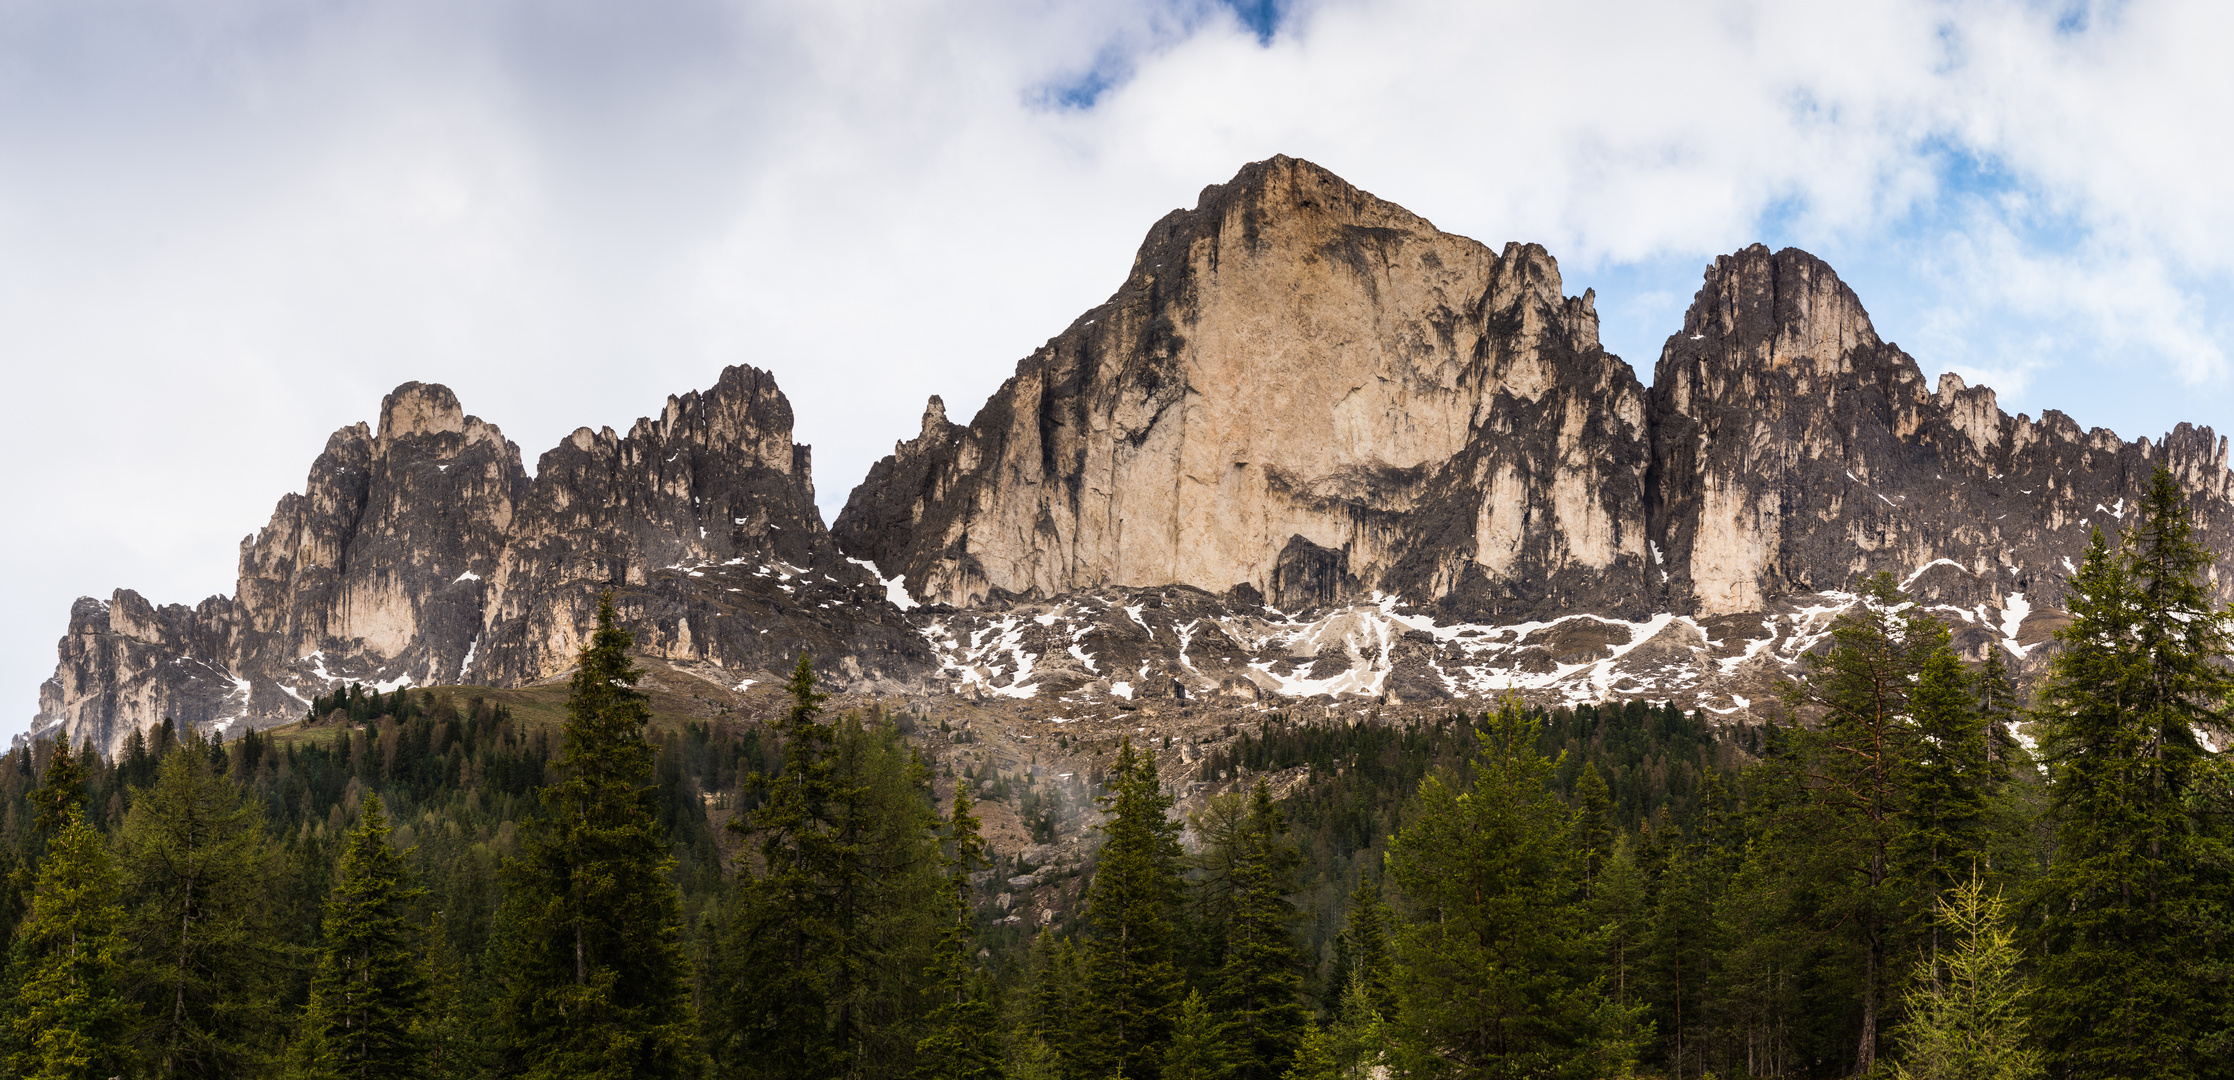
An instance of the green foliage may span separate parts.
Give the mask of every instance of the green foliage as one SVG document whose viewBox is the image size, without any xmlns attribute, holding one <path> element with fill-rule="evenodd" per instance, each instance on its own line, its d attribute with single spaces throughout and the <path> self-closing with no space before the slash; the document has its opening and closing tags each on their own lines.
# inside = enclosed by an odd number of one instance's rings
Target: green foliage
<svg viewBox="0 0 2234 1080">
<path fill-rule="evenodd" d="M 1793 688 L 1792 706 L 1819 714 L 1817 725 L 1791 733 L 1790 754 L 1782 759 L 1794 788 L 1790 814 L 1779 821 L 1788 842 L 1808 833 L 1814 842 L 1794 847 L 1809 856 L 1807 872 L 1819 885 L 1812 907 L 1823 935 L 1840 946 L 1852 968 L 1860 1009 L 1854 1065 L 1857 1074 L 1873 1068 L 1880 1046 L 1887 964 L 1896 946 L 1903 900 L 1899 858 L 1912 830 L 1907 808 L 1923 735 L 1917 723 L 1918 692 L 1935 693 L 1934 706 L 1959 714 L 1940 721 L 1961 728 L 1967 703 L 1938 700 L 1960 688 L 1922 681 L 1929 657 L 1953 663 L 1946 627 L 1924 614 L 1887 574 L 1877 574 L 1858 586 L 1859 602 L 1833 624 L 1831 648 Z"/>
<path fill-rule="evenodd" d="M 1153 1080 L 1160 1074 L 1163 1047 L 1175 1023 L 1181 983 L 1175 955 L 1175 911 L 1181 899 L 1179 825 L 1168 816 L 1173 799 L 1162 791 L 1153 754 L 1136 751 L 1128 737 L 1121 745 L 1109 777 L 1110 794 L 1101 802 L 1110 819 L 1105 823 L 1088 905 L 1093 928 L 1085 959 L 1086 1000 L 1080 1066 L 1084 1076 Z"/>
<path fill-rule="evenodd" d="M 34 801 L 37 818 L 37 829 L 50 834 L 63 828 L 65 824 L 79 813 L 83 803 L 88 772 L 81 759 L 92 757 L 89 741 L 83 754 L 73 754 L 66 732 L 58 735 Z"/>
<path fill-rule="evenodd" d="M 10 1075 L 28 1080 L 96 1080 L 129 1072 L 131 1064 L 130 1033 L 136 1017 L 125 995 L 122 891 L 104 838 L 84 824 L 74 807 L 63 809 L 32 892 L 29 915 L 16 932 L 10 958 L 9 1018 L 4 1036 L 11 1050 L 5 1063 Z M 67 760 L 67 743 L 61 743 L 57 754 Z"/>
<path fill-rule="evenodd" d="M 597 629 L 581 656 L 570 690 L 559 781 L 540 793 L 547 816 L 530 829 L 520 858 L 506 862 L 506 910 L 513 928 L 506 944 L 507 985 L 503 1019 L 514 1067 L 528 1077 L 639 1077 L 687 1075 L 697 1069 L 697 1052 L 671 853 L 659 824 L 652 780 L 654 755 L 642 732 L 649 713 L 635 684 L 640 674 L 627 657 L 631 636 L 619 628 L 609 593 L 600 603 Z"/>
<path fill-rule="evenodd" d="M 1402 970 L 1398 1035 L 1409 1070 L 1416 1076 L 1595 1076 L 1619 1073 L 1635 1056 L 1618 1016 L 1591 970 L 1592 935 L 1576 892 L 1572 818 L 1549 786 L 1557 765 L 1536 752 L 1537 724 L 1510 702 L 1498 711 L 1471 766 L 1470 791 L 1437 776 L 1422 783 L 1419 813 L 1389 849 L 1389 877 L 1401 890 L 1407 920 L 1396 941 Z"/>
<path fill-rule="evenodd" d="M 947 911 L 933 960 L 932 983 L 936 999 L 928 1019 L 929 1032 L 915 1048 L 916 1074 L 922 1080 L 976 1080 L 1001 1074 L 997 1016 L 975 958 L 978 941 L 972 916 L 970 876 L 984 859 L 984 845 L 966 786 L 957 785 L 950 819 L 946 877 L 941 899 Z"/>
<path fill-rule="evenodd" d="M 1240 1080 L 1274 1080 L 1284 1074 L 1310 1019 L 1302 1000 L 1302 964 L 1291 929 L 1296 913 L 1286 899 L 1295 853 L 1286 836 L 1286 825 L 1262 780 L 1245 799 L 1227 797 L 1242 805 L 1232 817 L 1235 827 L 1223 835 L 1209 838 L 1212 848 L 1225 848 L 1231 911 L 1223 936 L 1223 959 L 1216 974 L 1214 1006 L 1220 1018 L 1219 1037 L 1231 1075 Z"/>
<path fill-rule="evenodd" d="M 2197 814 L 2197 784 L 2206 756 L 2195 736 L 2197 723 L 2221 720 L 2229 690 L 2229 614 L 2212 603 L 2205 580 L 2214 558 L 2195 538 L 2178 484 L 2160 467 L 2141 506 L 2139 519 L 2114 547 L 2097 531 L 2066 600 L 2074 621 L 2065 628 L 2040 710 L 2056 830 L 2055 861 L 2033 894 L 2040 918 L 2032 950 L 2039 956 L 2038 1032 L 2054 1071 L 2142 1078 L 2203 1076 L 2220 1064 L 2201 1049 L 2227 1007 L 2224 981 L 2197 977 L 2225 955 L 2224 934 L 2205 935 L 2198 914 L 2224 905 L 2227 886 L 2224 818 Z"/>
<path fill-rule="evenodd" d="M 426 1075 L 430 1064 L 427 1025 L 429 983 L 411 907 L 426 891 L 411 884 L 404 860 L 389 843 L 390 825 L 378 795 L 368 795 L 357 827 L 349 834 L 334 888 L 326 903 L 318 964 L 303 1025 L 305 1073 L 323 1076 L 412 1078 Z"/>
<path fill-rule="evenodd" d="M 134 997 L 140 1010 L 139 1055 L 146 1068 L 160 1077 L 235 1077 L 253 1073 L 267 1061 L 280 1036 L 277 976 L 294 961 L 293 953 L 274 946 L 267 924 L 271 868 L 261 814 L 237 785 L 216 771 L 198 738 L 174 742 L 158 763 L 152 786 L 134 802 L 124 821 L 118 849 Z"/>
<path fill-rule="evenodd" d="M 2039 1051 L 2029 1044 L 2025 1006 L 2030 991 L 2018 973 L 2022 956 L 2005 921 L 2003 899 L 1987 895 L 1985 883 L 1975 876 L 1935 899 L 1935 924 L 1947 930 L 1951 950 L 1921 960 L 1903 1002 L 1908 1019 L 1898 1036 L 1903 1060 L 1893 1068 L 1895 1080 L 2034 1080 L 2045 1075 Z"/>
<path fill-rule="evenodd" d="M 762 802 L 735 827 L 755 844 L 759 866 L 742 875 L 713 976 L 717 1019 L 707 1033 L 721 1071 L 730 1075 L 780 1077 L 907 1075 L 917 1046 L 926 1037 L 925 1014 L 935 1002 L 921 975 L 930 969 L 942 931 L 959 915 L 946 903 L 929 769 L 890 722 L 848 714 L 833 726 L 818 719 L 823 699 L 809 661 L 802 655 L 788 687 L 794 704 L 779 728 L 783 757 L 781 772 L 755 781 Z"/>
<path fill-rule="evenodd" d="M 1222 1047 L 1210 1009 L 1198 991 L 1190 991 L 1179 1007 L 1170 1040 L 1163 1053 L 1161 1077 L 1165 1080 L 1218 1080 L 1228 1074 Z"/>
</svg>

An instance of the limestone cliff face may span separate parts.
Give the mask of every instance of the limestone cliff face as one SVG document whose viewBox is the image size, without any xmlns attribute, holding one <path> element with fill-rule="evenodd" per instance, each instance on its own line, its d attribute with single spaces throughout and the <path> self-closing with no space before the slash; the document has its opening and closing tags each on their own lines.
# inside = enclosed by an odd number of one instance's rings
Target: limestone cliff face
<svg viewBox="0 0 2234 1080">
<path fill-rule="evenodd" d="M 729 367 L 711 390 L 670 398 L 657 419 L 640 419 L 626 436 L 580 429 L 542 457 L 491 584 L 484 636 L 468 678 L 506 686 L 554 677 L 572 667 L 602 591 L 613 588 L 642 650 L 670 659 L 748 671 L 786 667 L 802 646 L 833 660 L 860 650 L 890 656 L 922 652 L 872 577 L 839 554 L 814 504 L 809 449 L 791 442 L 793 415 L 788 402 L 766 371 Z"/>
<path fill-rule="evenodd" d="M 378 430 L 361 423 L 336 431 L 312 467 L 304 492 L 283 496 L 267 526 L 242 542 L 237 592 L 191 608 L 152 606 L 130 590 L 76 603 L 55 676 L 42 687 L 36 727 L 115 749 L 130 731 L 169 716 L 200 730 L 299 718 L 311 698 L 349 680 L 381 687 L 466 683 L 517 685 L 556 677 L 571 669 L 602 592 L 610 589 L 641 650 L 727 687 L 814 649 L 840 681 L 873 682 L 888 669 L 922 665 L 925 649 L 870 575 L 838 554 L 813 504 L 808 450 L 791 442 L 791 408 L 766 372 L 740 366 L 726 370 L 712 390 L 669 399 L 659 418 L 640 420 L 626 437 L 580 430 L 544 456 L 531 483 L 516 448 L 442 386 L 408 383 L 383 400 Z"/>
<path fill-rule="evenodd" d="M 1756 246 L 1720 259 L 1710 269 L 1680 332 L 1667 339 L 1652 386 L 1652 532 L 1665 557 L 1669 609 L 1706 615 L 1759 611 L 1774 596 L 1847 587 L 1859 574 L 1885 571 L 1909 578 L 1926 598 L 1966 608 L 2024 593 L 2052 605 L 2095 526 L 2114 534 L 2160 462 L 2168 465 L 2192 494 L 2198 528 L 2209 543 L 2234 551 L 2225 439 L 2183 423 L 2160 444 L 2124 441 L 2105 429 L 2083 432 L 2065 414 L 2049 411 L 2039 420 L 2001 413 L 1991 391 L 1946 374 L 1932 387 L 1913 358 L 1877 337 L 1857 297 L 1825 264 L 1804 252 Z"/>
<path fill-rule="evenodd" d="M 35 726 L 114 749 L 130 729 L 170 716 L 202 729 L 288 720 L 337 683 L 520 685 L 564 676 L 607 590 L 647 662 L 733 690 L 778 677 L 804 648 L 839 685 L 1124 710 L 1139 700 L 1258 702 L 1265 697 L 1409 700 L 1522 692 L 1549 704 L 1634 696 L 1741 714 L 1817 647 L 1858 574 L 1890 571 L 1949 621 L 1964 652 L 2041 668 L 2065 585 L 2093 529 L 2122 527 L 2157 464 L 2180 477 L 2206 544 L 2234 555 L 2234 486 L 2224 438 L 2184 424 L 2158 443 L 2000 411 L 1991 390 L 1924 371 L 1875 332 L 1855 293 L 1810 254 L 1753 247 L 1715 261 L 1647 388 L 1599 343 L 1593 295 L 1565 296 L 1556 262 L 1533 244 L 1490 250 L 1363 192 L 1305 161 L 1257 162 L 1151 228 L 1121 289 L 1030 356 L 966 426 L 932 398 L 917 433 L 874 467 L 826 531 L 789 405 L 767 372 L 740 366 L 621 433 L 580 429 L 543 456 L 531 481 L 516 448 L 439 386 L 406 383 L 382 403 L 378 422 L 335 432 L 307 480 L 241 548 L 238 591 L 193 607 L 155 606 L 128 590 L 76 603 Z"/>
<path fill-rule="evenodd" d="M 1563 297 L 1555 263 L 1541 248 L 1514 244 L 1500 254 L 1360 191 L 1310 163 L 1280 157 L 1252 165 L 1152 228 L 1122 289 L 1028 358 L 967 428 L 949 423 L 935 398 L 919 435 L 874 469 L 833 527 L 841 545 L 929 600 L 964 606 L 1001 594 L 1049 596 L 1082 589 L 1179 584 L 1302 608 L 1373 588 L 1458 597 L 1485 611 L 1525 611 L 1573 601 L 1631 609 L 1644 603 L 1644 392 L 1627 367 L 1599 348 L 1592 299 Z"/>
<path fill-rule="evenodd" d="M 1501 254 L 1447 233 L 1304 162 L 1278 158 L 1253 165 L 1152 229 L 1123 288 L 1029 358 L 966 427 L 950 422 L 935 398 L 918 435 L 874 467 L 832 529 L 844 549 L 903 579 L 913 595 L 963 608 L 1002 596 L 1050 598 L 1083 591 L 1180 585 L 1296 611 L 1387 593 L 1447 620 L 1495 622 L 1586 612 L 1635 621 L 1657 612 L 1713 617 L 1765 612 L 1781 598 L 1847 588 L 1863 573 L 1893 571 L 1930 601 L 1962 608 L 2053 605 L 2093 526 L 2118 527 L 2159 461 L 2188 486 L 2203 535 L 2234 553 L 2225 440 L 2183 424 L 2158 444 L 2079 428 L 2064 414 L 2008 417 L 1987 390 L 1946 374 L 1933 387 L 1912 358 L 1878 337 L 1854 292 L 1810 254 L 1754 247 L 1717 261 L 1660 359 L 1650 393 L 1598 345 L 1592 296 L 1564 297 L 1555 262 L 1539 248 L 1509 244 Z"/>
</svg>

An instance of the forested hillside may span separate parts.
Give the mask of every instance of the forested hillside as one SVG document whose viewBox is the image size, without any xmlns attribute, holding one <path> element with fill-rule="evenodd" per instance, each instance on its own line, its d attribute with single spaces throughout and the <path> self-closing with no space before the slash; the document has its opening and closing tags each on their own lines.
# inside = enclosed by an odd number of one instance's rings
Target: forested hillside
<svg viewBox="0 0 2234 1080">
<path fill-rule="evenodd" d="M 2191 535 L 2180 490 L 2161 474 L 2135 526 L 2097 541 L 2077 574 L 2052 679 L 2028 710 L 1996 661 L 1965 663 L 1944 626 L 1879 576 L 1786 693 L 1780 723 L 1746 727 L 1639 702 L 1361 723 L 1264 717 L 1174 769 L 1168 739 L 1129 739 L 1090 777 L 1002 774 L 971 755 L 967 739 L 882 712 L 827 712 L 809 656 L 797 659 L 784 716 L 767 722 L 654 718 L 609 603 L 568 690 L 564 717 L 526 718 L 490 692 L 349 690 L 315 701 L 304 723 L 219 743 L 158 726 L 111 760 L 47 743 L 0 758 L 0 931 L 12 942 L 0 995 L 0 1077 L 636 1076 L 1315 1080 L 1363 1076 L 2218 1077 L 2234 1054 L 2230 775 L 2210 740 L 2224 736 L 2229 620 L 2204 591 L 2211 558 Z M 1036 842 L 1091 829 L 1099 845 L 1068 900 L 1037 926 L 1009 914 L 1003 885 L 1036 869 L 983 840 L 981 798 L 1011 807 Z"/>
</svg>

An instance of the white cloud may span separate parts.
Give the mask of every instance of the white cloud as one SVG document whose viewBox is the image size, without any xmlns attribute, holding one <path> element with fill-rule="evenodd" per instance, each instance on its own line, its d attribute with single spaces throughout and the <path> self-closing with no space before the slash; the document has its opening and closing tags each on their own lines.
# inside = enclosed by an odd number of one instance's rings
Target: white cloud
<svg viewBox="0 0 2234 1080">
<path fill-rule="evenodd" d="M 9 533 L 11 627 L 0 638 L 0 733 L 20 726 L 72 596 L 130 584 L 163 601 L 230 588 L 232 540 L 258 526 L 336 426 L 372 416 L 380 394 L 405 378 L 444 381 L 535 456 L 578 423 L 622 425 L 737 361 L 772 369 L 792 397 L 829 508 L 916 418 L 930 392 L 965 416 L 1028 351 L 1117 286 L 1147 225 L 1248 160 L 1292 152 L 1483 242 L 1539 240 L 1564 261 L 1572 288 L 1598 279 L 1640 286 L 1600 307 L 1633 313 L 1617 346 L 1647 370 L 1659 346 L 1650 313 L 1681 307 L 1704 260 L 1767 235 L 1829 256 L 1930 369 L 1991 374 L 2010 402 L 2087 407 L 2136 432 L 2226 405 L 2224 285 L 2234 269 L 2234 209 L 2221 195 L 2234 125 L 2227 8 L 2202 2 L 2104 5 L 2073 21 L 2033 3 L 1547 3 L 1303 0 L 1267 45 L 1211 0 L 941 0 L 597 5 L 390 3 L 306 7 L 277 0 L 21 2 L 0 8 L 0 349 L 18 405 L 0 448 L 20 463 L 4 496 L 39 524 Z M 1092 108 L 1064 104 L 1064 91 L 1099 85 Z M 1957 165 L 1976 160 L 1994 177 L 1980 186 Z M 2115 371 L 2118 393 L 2078 389 Z"/>
</svg>

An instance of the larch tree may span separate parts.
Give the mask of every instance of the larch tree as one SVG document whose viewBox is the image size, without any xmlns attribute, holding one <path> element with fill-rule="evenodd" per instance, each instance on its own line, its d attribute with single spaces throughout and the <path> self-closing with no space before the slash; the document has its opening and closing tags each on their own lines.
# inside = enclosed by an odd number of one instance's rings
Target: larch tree
<svg viewBox="0 0 2234 1080">
<path fill-rule="evenodd" d="M 2037 1080 L 2045 1075 L 2039 1050 L 2028 1039 L 2027 999 L 2031 991 L 2018 973 L 2023 957 L 2006 922 L 2004 900 L 1988 893 L 1982 879 L 1975 876 L 1934 897 L 1934 924 L 1944 928 L 1947 947 L 1921 959 L 1903 1003 L 1907 1019 L 1898 1036 L 1902 1059 L 1893 1069 L 1894 1080 Z"/>
</svg>

